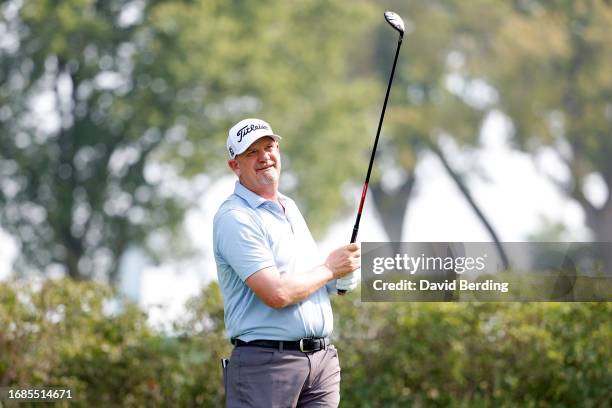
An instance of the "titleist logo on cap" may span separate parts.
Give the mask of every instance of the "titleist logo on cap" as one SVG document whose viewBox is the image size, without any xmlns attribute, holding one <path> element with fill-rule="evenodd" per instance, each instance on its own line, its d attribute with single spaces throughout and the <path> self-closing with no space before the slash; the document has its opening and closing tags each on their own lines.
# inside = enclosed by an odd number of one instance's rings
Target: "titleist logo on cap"
<svg viewBox="0 0 612 408">
<path fill-rule="evenodd" d="M 236 142 L 240 143 L 244 137 L 254 130 L 264 129 L 269 130 L 269 126 L 261 125 L 250 124 L 243 127 L 237 131 L 236 136 L 238 137 L 238 141 Z"/>
</svg>

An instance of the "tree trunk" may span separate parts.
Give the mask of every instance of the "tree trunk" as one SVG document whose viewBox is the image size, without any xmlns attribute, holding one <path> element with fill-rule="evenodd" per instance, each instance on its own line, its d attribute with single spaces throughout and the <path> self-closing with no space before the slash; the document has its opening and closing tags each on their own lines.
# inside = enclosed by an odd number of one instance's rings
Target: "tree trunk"
<svg viewBox="0 0 612 408">
<path fill-rule="evenodd" d="M 402 242 L 403 226 L 411 193 L 415 182 L 415 175 L 413 171 L 408 176 L 402 185 L 394 191 L 390 192 L 386 192 L 382 187 L 380 182 L 372 184 L 370 188 L 375 205 L 380 217 L 384 229 L 388 236 L 390 242 Z"/>
<path fill-rule="evenodd" d="M 443 152 L 436 143 L 430 141 L 429 146 L 431 150 L 441 161 L 445 169 L 453 180 L 469 204 L 480 221 L 485 227 L 494 243 L 501 261 L 505 270 L 510 269 L 510 264 L 506 253 L 493 227 L 477 205 L 470 192 L 459 176 L 450 165 Z"/>
<path fill-rule="evenodd" d="M 610 245 L 612 245 L 612 200 L 609 198 L 606 204 L 600 209 L 593 211 L 584 211 L 587 215 L 587 223 L 593 233 L 595 241 L 599 243 L 610 244 L 603 247 L 603 251 L 600 255 L 602 258 L 604 270 L 608 276 L 612 276 L 612 250 L 610 250 Z"/>
<path fill-rule="evenodd" d="M 108 278 L 109 284 L 115 287 L 118 285 L 120 276 L 119 273 L 120 272 L 119 267 L 124 254 L 127 248 L 126 230 L 127 226 L 123 223 L 120 229 L 119 227 L 119 233 L 112 247 L 115 256 L 113 259 L 111 267 L 108 274 Z"/>
<path fill-rule="evenodd" d="M 79 242 L 77 242 L 71 237 L 64 241 L 64 249 L 65 253 L 64 260 L 64 264 L 66 268 L 66 271 L 69 277 L 75 280 L 83 280 L 84 277 L 79 268 L 79 262 L 83 254 L 83 249 Z"/>
</svg>

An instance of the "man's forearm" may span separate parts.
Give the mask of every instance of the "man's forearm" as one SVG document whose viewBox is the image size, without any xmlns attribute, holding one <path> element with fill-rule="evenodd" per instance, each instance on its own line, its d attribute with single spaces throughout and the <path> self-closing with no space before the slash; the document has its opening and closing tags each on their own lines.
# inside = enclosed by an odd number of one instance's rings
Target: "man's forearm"
<svg viewBox="0 0 612 408">
<path fill-rule="evenodd" d="M 307 298 L 322 287 L 335 278 L 331 269 L 325 265 L 319 265 L 312 269 L 298 274 L 281 274 L 279 289 L 280 296 L 283 301 L 284 307 L 301 301 Z"/>
<path fill-rule="evenodd" d="M 337 279 L 358 268 L 360 256 L 359 247 L 355 244 L 351 244 L 332 251 L 327 258 L 324 264 L 300 273 L 280 273 L 275 266 L 266 267 L 254 273 L 245 280 L 250 289 L 267 305 L 273 308 L 279 309 L 298 302 L 304 300 L 332 280 Z"/>
</svg>

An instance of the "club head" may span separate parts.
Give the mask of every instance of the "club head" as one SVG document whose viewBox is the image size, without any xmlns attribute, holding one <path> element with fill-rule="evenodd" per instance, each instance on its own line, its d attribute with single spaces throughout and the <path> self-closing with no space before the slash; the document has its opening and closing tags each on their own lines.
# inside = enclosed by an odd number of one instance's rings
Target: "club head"
<svg viewBox="0 0 612 408">
<path fill-rule="evenodd" d="M 404 23 L 402 19 L 397 13 L 390 11 L 386 11 L 384 14 L 385 20 L 395 29 L 399 32 L 401 36 L 403 36 L 405 29 Z"/>
</svg>

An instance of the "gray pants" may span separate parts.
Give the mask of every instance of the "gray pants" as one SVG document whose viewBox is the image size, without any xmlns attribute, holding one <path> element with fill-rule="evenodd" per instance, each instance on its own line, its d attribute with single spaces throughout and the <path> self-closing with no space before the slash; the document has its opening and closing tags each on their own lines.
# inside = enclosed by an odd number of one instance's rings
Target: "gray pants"
<svg viewBox="0 0 612 408">
<path fill-rule="evenodd" d="M 338 407 L 340 398 L 340 369 L 337 351 L 334 346 L 317 352 L 306 353 L 290 350 L 282 350 L 253 346 L 234 347 L 225 374 L 226 404 L 227 408 L 242 407 L 271 408 L 282 407 Z"/>
</svg>

